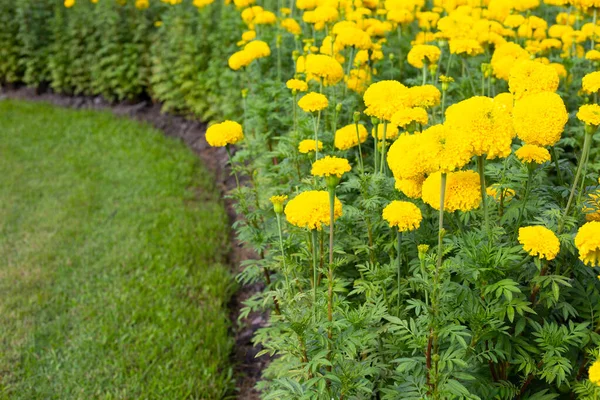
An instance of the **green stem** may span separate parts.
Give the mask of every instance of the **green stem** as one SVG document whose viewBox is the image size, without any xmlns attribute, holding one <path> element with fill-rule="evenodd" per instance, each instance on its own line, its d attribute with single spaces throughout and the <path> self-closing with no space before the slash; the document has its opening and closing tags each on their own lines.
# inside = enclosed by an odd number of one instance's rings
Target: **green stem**
<svg viewBox="0 0 600 400">
<path fill-rule="evenodd" d="M 488 210 L 487 201 L 486 185 L 485 180 L 485 160 L 483 154 L 477 158 L 478 169 L 480 177 L 480 187 L 482 199 L 482 206 L 484 214 L 485 228 L 489 236 L 490 233 L 489 214 Z"/>
<path fill-rule="evenodd" d="M 335 217 L 334 213 L 335 203 L 335 187 L 331 186 L 329 189 L 330 217 L 329 253 L 328 283 L 328 320 L 329 324 L 328 329 L 328 345 L 329 349 L 328 358 L 331 362 L 331 354 L 333 350 L 332 334 L 333 314 L 333 263 L 334 241 L 334 227 Z M 330 372 L 332 367 L 327 367 Z"/>
<path fill-rule="evenodd" d="M 382 150 L 382 153 L 380 167 L 380 173 L 382 174 L 385 172 L 386 168 L 386 163 L 385 159 L 386 155 L 386 139 L 388 122 L 384 120 L 383 127 Z"/>
<path fill-rule="evenodd" d="M 319 111 L 318 110 L 316 118 L 313 113 L 313 117 L 314 126 L 315 142 L 315 161 L 318 160 L 319 152 L 318 147 L 319 149 L 318 132 L 319 125 L 320 123 L 321 111 Z"/>
<path fill-rule="evenodd" d="M 563 178 L 562 173 L 559 167 L 559 161 L 555 145 L 551 147 L 551 152 L 557 173 L 557 174 L 559 181 L 560 186 L 564 186 L 564 182 Z"/>
<path fill-rule="evenodd" d="M 362 153 L 360 136 L 359 129 L 359 123 L 357 122 L 355 123 L 357 138 L 358 148 L 359 158 L 360 164 L 361 174 L 364 175 L 364 165 Z"/>
<path fill-rule="evenodd" d="M 282 230 L 281 218 L 281 214 L 280 213 L 276 213 L 277 222 L 278 226 L 279 241 L 281 254 L 282 254 L 282 263 L 284 271 L 284 273 L 286 281 L 286 285 L 288 285 L 288 275 L 285 270 L 286 270 L 285 252 L 284 248 Z"/>
<path fill-rule="evenodd" d="M 312 229 L 311 232 L 312 243 L 313 263 L 313 309 L 316 318 L 317 291 L 318 281 L 318 248 L 317 250 L 318 242 L 318 233 L 316 229 Z"/>
<path fill-rule="evenodd" d="M 376 123 L 378 124 L 374 124 L 374 172 L 376 173 L 378 169 L 378 161 L 379 157 L 378 146 L 379 139 L 378 130 L 378 125 L 380 124 Z"/>
<path fill-rule="evenodd" d="M 571 190 L 567 205 L 564 212 L 559 224 L 557 232 L 559 234 L 561 233 L 572 205 L 573 200 L 575 192 L 585 161 L 586 160 L 591 146 L 592 140 L 593 132 L 586 132 L 584 142 L 582 153 L 577 169 L 573 184 Z"/>
<path fill-rule="evenodd" d="M 400 297 L 401 275 L 401 253 L 402 233 L 396 226 L 397 252 L 397 283 L 398 295 L 397 300 L 398 314 L 400 313 L 399 308 L 400 310 Z"/>
<path fill-rule="evenodd" d="M 427 80 L 427 63 L 424 62 L 422 69 L 422 85 L 425 85 Z"/>
<path fill-rule="evenodd" d="M 231 152 L 228 144 L 225 147 L 227 152 L 231 169 L 234 174 L 236 182 L 236 185 L 238 190 L 240 189 L 240 185 L 238 176 L 236 171 L 234 165 L 232 158 Z"/>
<path fill-rule="evenodd" d="M 531 183 L 534 169 L 532 167 L 528 166 L 528 175 L 526 183 L 525 194 L 524 196 L 522 205 L 519 211 L 519 213 L 516 226 L 515 236 L 515 240 L 516 240 L 520 226 L 524 213 L 524 212 L 530 192 L 531 187 Z"/>
</svg>

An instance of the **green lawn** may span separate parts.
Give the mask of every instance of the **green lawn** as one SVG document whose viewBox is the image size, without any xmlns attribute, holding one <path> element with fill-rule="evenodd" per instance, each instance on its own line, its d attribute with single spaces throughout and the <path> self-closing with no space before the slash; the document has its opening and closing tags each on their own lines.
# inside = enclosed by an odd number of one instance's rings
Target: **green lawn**
<svg viewBox="0 0 600 400">
<path fill-rule="evenodd" d="M 229 356 L 233 342 L 228 335 L 228 313 L 226 305 L 232 288 L 232 278 L 223 263 L 227 245 L 227 217 L 212 182 L 212 177 L 201 167 L 193 154 L 182 144 L 145 125 L 114 117 L 108 113 L 66 110 L 43 104 L 0 100 L 0 399 L 221 399 L 231 387 Z"/>
</svg>

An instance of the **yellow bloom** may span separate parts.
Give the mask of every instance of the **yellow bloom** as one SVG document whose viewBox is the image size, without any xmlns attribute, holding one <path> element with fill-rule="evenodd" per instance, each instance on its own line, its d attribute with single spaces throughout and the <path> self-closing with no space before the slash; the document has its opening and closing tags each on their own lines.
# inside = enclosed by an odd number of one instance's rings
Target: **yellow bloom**
<svg viewBox="0 0 600 400">
<path fill-rule="evenodd" d="M 64 5 L 66 8 L 70 8 L 75 5 L 75 0 L 64 0 Z"/>
<path fill-rule="evenodd" d="M 559 95 L 551 92 L 543 92 L 528 96 L 516 102 L 513 111 L 513 121 L 518 137 L 526 143 L 541 146 L 553 146 L 560 138 L 563 131 L 564 127 L 568 120 L 568 114 L 563 101 Z"/>
<path fill-rule="evenodd" d="M 329 193 L 326 191 L 307 191 L 301 193 L 293 199 L 289 201 L 285 208 L 285 214 L 289 223 L 298 227 L 312 230 L 316 229 L 321 230 L 323 225 L 328 226 L 330 222 L 330 216 Z M 334 220 L 338 218 L 342 215 L 342 205 L 337 196 L 334 201 Z"/>
<path fill-rule="evenodd" d="M 329 156 L 327 156 L 314 162 L 312 166 L 311 173 L 314 176 L 327 177 L 331 176 L 335 176 L 341 178 L 344 173 L 351 171 L 351 167 L 347 159 Z"/>
<path fill-rule="evenodd" d="M 452 105 L 446 111 L 446 120 L 445 124 L 450 131 L 472 147 L 472 154 L 479 156 L 486 154 L 488 159 L 493 159 L 499 157 L 507 157 L 511 152 L 511 144 L 515 135 L 510 113 L 501 103 L 497 103 L 491 98 L 480 96 L 476 96 Z"/>
<path fill-rule="evenodd" d="M 294 90 L 298 92 L 303 92 L 308 90 L 308 84 L 304 81 L 297 79 L 289 79 L 286 83 L 286 87 L 291 90 Z"/>
<path fill-rule="evenodd" d="M 241 68 L 248 66 L 253 60 L 252 55 L 248 52 L 243 50 L 234 53 L 229 57 L 228 64 L 231 69 L 235 71 L 239 70 Z"/>
<path fill-rule="evenodd" d="M 467 56 L 474 56 L 483 53 L 484 49 L 477 40 L 473 39 L 453 39 L 449 41 L 449 45 L 450 53 L 459 55 L 463 54 Z"/>
<path fill-rule="evenodd" d="M 422 215 L 420 209 L 412 203 L 404 201 L 393 201 L 385 207 L 382 213 L 383 219 L 387 221 L 391 227 L 397 227 L 400 232 L 412 231 L 413 230 L 418 229 L 422 220 Z"/>
<path fill-rule="evenodd" d="M 405 194 L 407 197 L 415 199 L 422 197 L 422 188 L 424 180 L 424 177 L 418 177 L 413 179 L 396 179 L 395 188 Z"/>
<path fill-rule="evenodd" d="M 215 147 L 223 147 L 229 144 L 235 144 L 244 138 L 242 127 L 239 123 L 227 120 L 226 121 L 209 126 L 206 132 L 206 139 L 209 145 Z"/>
<path fill-rule="evenodd" d="M 590 104 L 588 105 L 582 105 L 579 109 L 577 114 L 577 118 L 583 122 L 588 125 L 596 126 L 600 126 L 600 106 L 596 104 Z"/>
<path fill-rule="evenodd" d="M 244 51 L 251 55 L 252 59 L 256 59 L 271 56 L 271 51 L 267 43 L 263 41 L 258 40 L 254 40 L 245 45 Z"/>
<path fill-rule="evenodd" d="M 298 102 L 299 107 L 306 112 L 311 112 L 320 111 L 328 107 L 329 103 L 327 97 L 322 94 L 314 92 L 310 92 L 302 97 Z"/>
<path fill-rule="evenodd" d="M 359 141 L 363 144 L 366 140 L 368 135 L 367 129 L 362 124 L 358 124 L 358 129 L 355 124 L 349 124 L 337 130 L 335 134 L 334 143 L 335 148 L 342 150 L 346 150 L 358 145 Z"/>
<path fill-rule="evenodd" d="M 529 54 L 527 51 L 517 44 L 512 42 L 508 42 L 497 47 L 496 48 L 492 56 L 491 65 L 495 76 L 500 79 L 508 80 L 509 78 L 510 71 L 514 65 L 518 60 L 525 60 L 529 59 Z"/>
<path fill-rule="evenodd" d="M 524 163 L 530 163 L 543 164 L 551 159 L 550 153 L 543 147 L 538 146 L 534 145 L 527 144 L 516 150 L 515 154 L 520 161 Z"/>
<path fill-rule="evenodd" d="M 414 122 L 424 125 L 428 124 L 428 115 L 426 110 L 422 108 L 418 107 L 412 108 L 403 108 L 393 114 L 391 124 L 398 127 L 405 127 Z"/>
<path fill-rule="evenodd" d="M 409 64 L 416 68 L 422 68 L 426 64 L 431 65 L 437 63 L 437 62 L 441 54 L 441 50 L 437 47 L 432 45 L 416 45 L 412 47 L 407 56 L 407 60 Z"/>
<path fill-rule="evenodd" d="M 512 200 L 516 194 L 514 190 L 509 188 L 504 188 L 500 193 L 501 188 L 499 184 L 492 184 L 486 188 L 486 195 L 493 197 L 497 201 L 503 200 L 505 202 Z"/>
<path fill-rule="evenodd" d="M 558 89 L 559 79 L 557 72 L 553 67 L 529 60 L 523 60 L 517 62 L 510 71 L 509 82 L 509 89 L 516 100 L 529 95 L 542 92 L 554 92 Z"/>
<path fill-rule="evenodd" d="M 281 23 L 281 27 L 287 31 L 288 32 L 295 35 L 299 35 L 303 32 L 302 31 L 301 27 L 295 19 L 291 18 L 285 18 Z"/>
<path fill-rule="evenodd" d="M 586 59 L 592 61 L 600 61 L 600 51 L 596 50 L 591 50 L 587 52 L 585 56 Z"/>
<path fill-rule="evenodd" d="M 590 381 L 596 385 L 600 386 L 600 360 L 596 360 L 590 367 L 588 371 L 589 379 Z"/>
<path fill-rule="evenodd" d="M 254 40 L 256 37 L 256 31 L 252 30 L 248 30 L 248 31 L 243 32 L 242 36 L 242 40 L 246 42 L 248 42 Z M 198 0 L 194 0 L 195 2 Z M 201 0 L 203 1 L 205 0 Z"/>
<path fill-rule="evenodd" d="M 420 86 L 415 86 L 408 89 L 409 100 L 407 106 L 408 107 L 415 107 L 430 108 L 436 106 L 440 104 L 441 94 L 440 90 L 436 87 L 432 85 L 424 85 Z"/>
<path fill-rule="evenodd" d="M 300 142 L 298 147 L 298 151 L 303 154 L 307 154 L 311 152 L 315 152 L 316 150 L 317 145 L 314 139 L 308 139 Z M 320 141 L 318 141 L 318 150 L 322 150 L 323 148 L 323 143 Z"/>
<path fill-rule="evenodd" d="M 580 227 L 575 238 L 575 244 L 578 250 L 579 250 L 580 258 L 586 265 L 595 266 L 600 266 L 600 222 L 596 221 L 591 221 Z"/>
<path fill-rule="evenodd" d="M 406 106 L 408 99 L 408 89 L 399 82 L 391 80 L 385 80 L 370 85 L 363 95 L 363 99 L 366 107 L 365 114 L 379 118 L 381 120 L 391 121 L 392 115 L 399 109 Z"/>
<path fill-rule="evenodd" d="M 322 81 L 325 86 L 335 85 L 343 79 L 344 73 L 342 66 L 336 59 L 330 56 L 321 54 L 309 54 L 305 57 L 303 66 L 307 81 L 314 79 L 320 81 Z"/>
<path fill-rule="evenodd" d="M 600 89 L 600 71 L 599 71 L 589 73 L 582 78 L 582 90 L 589 94 L 598 92 Z"/>
<path fill-rule="evenodd" d="M 269 198 L 269 199 L 273 206 L 274 207 L 274 211 L 279 214 L 283 212 L 283 206 L 284 202 L 288 199 L 288 195 L 274 195 Z"/>
<path fill-rule="evenodd" d="M 560 244 L 556 235 L 550 230 L 542 226 L 529 226 L 520 228 L 518 239 L 523 246 L 524 250 L 532 256 L 542 259 L 553 260 L 559 252 L 560 248 Z"/>
<path fill-rule="evenodd" d="M 135 6 L 136 8 L 141 10 L 146 9 L 149 7 L 149 0 L 136 0 L 135 2 Z"/>
<path fill-rule="evenodd" d="M 507 93 L 501 93 L 495 96 L 494 98 L 494 102 L 503 106 L 508 112 L 512 113 L 512 112 L 514 105 L 514 97 L 511 93 L 505 92 Z"/>
<path fill-rule="evenodd" d="M 457 210 L 464 211 L 469 211 L 478 208 L 481 202 L 480 180 L 479 173 L 469 170 L 448 173 L 447 177 L 444 206 L 446 211 L 453 212 Z M 436 172 L 428 177 L 423 184 L 422 195 L 423 201 L 428 204 L 434 209 L 439 210 L 440 202 L 441 176 L 441 172 Z"/>
</svg>

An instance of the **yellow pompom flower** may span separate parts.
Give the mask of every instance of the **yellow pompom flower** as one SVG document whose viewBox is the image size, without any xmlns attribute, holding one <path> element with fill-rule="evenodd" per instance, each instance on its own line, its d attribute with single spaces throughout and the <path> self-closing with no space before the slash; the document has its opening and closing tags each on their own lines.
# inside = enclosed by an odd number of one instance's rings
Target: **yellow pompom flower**
<svg viewBox="0 0 600 400">
<path fill-rule="evenodd" d="M 242 40 L 248 42 L 255 39 L 256 37 L 256 31 L 252 30 L 248 30 L 248 31 L 243 32 L 242 36 Z M 193 0 L 196 1 L 198 0 Z M 206 0 L 201 0 L 204 1 Z"/>
<path fill-rule="evenodd" d="M 391 120 L 391 124 L 395 126 L 401 127 L 405 127 L 414 122 L 424 125 L 428 124 L 428 115 L 426 110 L 422 108 L 418 107 L 412 108 L 403 108 L 394 113 Z"/>
<path fill-rule="evenodd" d="M 600 89 L 600 71 L 598 71 L 589 73 L 582 78 L 582 90 L 587 93 L 590 94 L 598 92 Z"/>
<path fill-rule="evenodd" d="M 600 125 L 600 106 L 596 104 L 590 104 L 586 105 L 582 105 L 579 110 L 576 117 L 587 125 L 591 125 L 596 127 Z"/>
<path fill-rule="evenodd" d="M 412 47 L 407 56 L 407 62 L 412 66 L 416 68 L 422 68 L 426 64 L 431 65 L 437 63 L 441 54 L 440 48 L 432 45 L 419 44 Z"/>
<path fill-rule="evenodd" d="M 474 56 L 483 53 L 484 49 L 478 41 L 474 39 L 465 39 L 458 38 L 449 40 L 449 45 L 450 53 L 459 55 Z"/>
<path fill-rule="evenodd" d="M 422 85 L 420 86 L 415 86 L 408 89 L 408 94 L 409 98 L 408 102 L 407 107 L 419 107 L 427 109 L 436 106 L 440 104 L 441 97 L 441 93 L 439 89 L 433 85 Z"/>
<path fill-rule="evenodd" d="M 500 105 L 505 108 L 508 112 L 512 113 L 512 112 L 514 105 L 514 97 L 511 93 L 505 92 L 507 93 L 501 93 L 495 96 L 494 98 L 494 102 Z"/>
<path fill-rule="evenodd" d="M 244 138 L 242 127 L 239 123 L 227 120 L 227 121 L 209 126 L 206 132 L 206 139 L 209 145 L 215 147 L 223 147 L 230 144 L 234 144 L 240 141 Z"/>
<path fill-rule="evenodd" d="M 387 221 L 391 227 L 397 227 L 400 232 L 412 231 L 413 230 L 418 229 L 422 220 L 422 214 L 419 208 L 411 202 L 401 201 L 393 201 L 383 209 L 382 215 L 383 219 Z"/>
<path fill-rule="evenodd" d="M 516 102 L 513 111 L 513 121 L 518 137 L 526 143 L 541 146 L 553 146 L 560 138 L 568 119 L 568 114 L 564 103 L 561 97 L 557 94 L 549 92 L 544 92 L 528 96 Z"/>
<path fill-rule="evenodd" d="M 351 167 L 347 159 L 336 157 L 331 156 L 327 156 L 323 158 L 316 161 L 312 164 L 311 174 L 314 176 L 325 177 L 335 176 L 336 177 L 341 178 L 344 173 L 351 171 Z"/>
<path fill-rule="evenodd" d="M 286 87 L 291 90 L 294 90 L 298 92 L 304 92 L 308 90 L 308 84 L 304 81 L 297 79 L 289 79 L 286 83 Z"/>
<path fill-rule="evenodd" d="M 559 79 L 557 72 L 553 67 L 529 60 L 523 60 L 516 63 L 510 71 L 509 80 L 509 89 L 513 96 L 517 100 L 529 95 L 542 92 L 554 92 L 558 89 Z"/>
<path fill-rule="evenodd" d="M 408 102 L 408 89 L 398 81 L 389 80 L 385 80 L 370 85 L 364 93 L 363 98 L 366 107 L 365 114 L 379 118 L 381 120 L 391 121 L 392 116 L 397 110 L 406 106 Z"/>
<path fill-rule="evenodd" d="M 285 18 L 281 23 L 281 27 L 287 31 L 288 32 L 294 35 L 299 35 L 303 32 L 302 31 L 301 27 L 295 19 L 291 18 Z"/>
<path fill-rule="evenodd" d="M 512 42 L 507 42 L 499 46 L 497 46 L 492 56 L 491 62 L 492 69 L 494 74 L 497 78 L 507 80 L 509 79 L 510 71 L 517 61 L 529 59 L 530 55 L 527 51 L 517 44 Z"/>
<path fill-rule="evenodd" d="M 520 161 L 524 163 L 531 163 L 542 164 L 551 160 L 551 157 L 549 151 L 543 147 L 538 146 L 534 145 L 527 144 L 516 150 L 515 154 Z"/>
<path fill-rule="evenodd" d="M 499 201 L 502 199 L 507 202 L 513 199 L 516 193 L 513 189 L 509 188 L 504 188 L 501 192 L 501 188 L 499 184 L 492 184 L 486 188 L 486 194 L 494 199 L 494 200 Z"/>
<path fill-rule="evenodd" d="M 596 50 L 590 50 L 586 53 L 585 57 L 587 60 L 594 61 L 600 61 L 600 51 Z"/>
<path fill-rule="evenodd" d="M 267 43 L 263 41 L 258 40 L 254 40 L 245 45 L 244 50 L 246 52 L 251 56 L 253 60 L 270 56 L 271 55 L 271 51 Z"/>
<path fill-rule="evenodd" d="M 235 71 L 239 70 L 241 68 L 248 66 L 253 60 L 252 55 L 248 52 L 243 50 L 234 53 L 229 57 L 228 64 L 231 69 Z"/>
<path fill-rule="evenodd" d="M 64 5 L 66 8 L 70 8 L 75 5 L 75 0 L 66 0 L 64 1 Z"/>
<path fill-rule="evenodd" d="M 328 107 L 329 104 L 326 96 L 322 94 L 314 92 L 310 92 L 301 98 L 298 102 L 299 107 L 306 112 L 313 112 L 320 111 Z"/>
<path fill-rule="evenodd" d="M 135 3 L 135 7 L 140 10 L 143 10 L 149 8 L 149 0 L 136 0 Z"/>
<path fill-rule="evenodd" d="M 344 71 L 340 63 L 334 58 L 328 55 L 316 54 L 308 54 L 304 60 L 304 71 L 306 74 L 306 78 L 309 82 L 312 79 L 322 81 L 325 86 L 335 85 L 343 79 L 344 75 Z"/>
<path fill-rule="evenodd" d="M 358 134 L 357 132 L 357 128 L 355 124 L 349 124 L 337 130 L 335 134 L 334 143 L 335 148 L 342 150 L 346 150 L 358 145 L 360 140 L 360 143 L 364 143 L 368 137 L 368 133 L 366 128 L 361 124 L 358 125 Z"/>
<path fill-rule="evenodd" d="M 580 258 L 586 265 L 595 266 L 600 266 L 600 222 L 596 221 L 591 221 L 580 227 L 575 238 L 575 245 L 579 252 Z"/>
<path fill-rule="evenodd" d="M 480 178 L 478 173 L 474 171 L 468 170 L 448 173 L 447 176 L 444 206 L 445 211 L 452 212 L 459 210 L 462 211 L 469 211 L 478 208 L 482 200 L 480 186 Z M 436 172 L 428 177 L 423 184 L 422 193 L 422 199 L 434 209 L 439 210 L 440 202 L 441 176 L 441 172 Z"/>
<path fill-rule="evenodd" d="M 600 360 L 596 360 L 590 367 L 588 371 L 589 380 L 593 383 L 598 386 L 600 386 Z"/>
<path fill-rule="evenodd" d="M 413 179 L 396 179 L 395 188 L 403 193 L 408 197 L 414 199 L 421 198 L 422 194 L 422 188 L 424 180 L 424 177 L 418 177 Z"/>
<path fill-rule="evenodd" d="M 524 250 L 530 255 L 542 259 L 553 260 L 559 252 L 560 248 L 560 244 L 557 236 L 552 231 L 545 227 L 541 226 L 529 226 L 520 228 L 518 238 L 519 243 L 522 244 Z"/>
<path fill-rule="evenodd" d="M 475 96 L 448 107 L 446 111 L 446 120 L 445 124 L 450 131 L 472 147 L 472 155 L 480 156 L 486 154 L 488 159 L 493 159 L 499 157 L 507 157 L 511 152 L 511 145 L 515 134 L 510 112 L 500 103 L 490 98 L 481 96 Z"/>
<path fill-rule="evenodd" d="M 284 202 L 288 199 L 288 195 L 274 195 L 269 198 L 269 199 L 273 206 L 275 212 L 279 214 L 283 212 L 283 206 Z"/>
<path fill-rule="evenodd" d="M 326 191 L 307 191 L 301 193 L 287 203 L 284 212 L 289 223 L 295 226 L 302 228 L 322 230 L 322 225 L 329 226 L 330 220 L 330 214 L 329 193 Z M 342 205 L 337 196 L 334 201 L 334 220 L 338 218 L 342 215 Z"/>
<path fill-rule="evenodd" d="M 318 146 L 318 150 L 322 150 L 323 148 L 323 143 L 320 141 L 318 141 L 318 145 L 313 139 L 308 139 L 300 142 L 298 146 L 298 151 L 303 154 L 307 154 L 311 152 L 315 152 L 317 149 L 317 144 Z"/>
</svg>

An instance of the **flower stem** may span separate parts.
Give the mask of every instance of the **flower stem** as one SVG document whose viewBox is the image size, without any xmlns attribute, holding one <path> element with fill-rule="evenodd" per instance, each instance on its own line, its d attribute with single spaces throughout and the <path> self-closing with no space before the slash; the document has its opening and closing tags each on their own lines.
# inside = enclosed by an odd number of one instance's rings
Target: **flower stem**
<svg viewBox="0 0 600 400">
<path fill-rule="evenodd" d="M 374 125 L 374 171 L 376 173 L 378 169 L 378 160 L 379 156 L 378 147 L 379 138 L 378 131 L 378 123 L 377 123 L 375 124 Z"/>
<path fill-rule="evenodd" d="M 401 257 L 402 253 L 401 251 L 402 233 L 397 227 L 396 229 L 397 251 L 397 285 L 398 293 L 397 302 L 398 312 L 399 314 L 400 304 L 400 297 L 401 275 Z"/>
<path fill-rule="evenodd" d="M 321 112 L 322 111 L 318 111 L 317 113 L 317 117 L 316 118 L 313 113 L 313 117 L 314 126 L 315 142 L 315 160 L 318 160 L 319 153 L 319 149 L 318 143 L 319 145 L 318 136 L 318 130 L 320 122 Z"/>
<path fill-rule="evenodd" d="M 533 175 L 533 168 L 532 168 L 528 166 L 528 177 L 526 183 L 525 194 L 523 199 L 523 203 L 519 211 L 519 213 L 516 226 L 515 236 L 515 240 L 516 240 L 520 226 L 524 213 L 524 212 L 530 192 L 531 187 L 531 183 Z"/>
<path fill-rule="evenodd" d="M 329 346 L 328 360 L 331 361 L 331 355 L 333 348 L 332 337 L 333 339 L 333 331 L 332 327 L 333 321 L 333 270 L 334 232 L 334 225 L 335 217 L 334 213 L 335 201 L 335 187 L 329 187 L 330 219 L 329 251 L 328 285 L 328 320 L 329 324 L 328 329 L 328 348 Z M 329 366 L 327 370 L 331 371 L 331 366 Z"/>
<path fill-rule="evenodd" d="M 317 250 L 318 242 L 318 234 L 316 229 L 312 229 L 311 232 L 312 245 L 313 261 L 313 308 L 316 317 L 317 288 L 318 282 L 317 283 L 318 278 L 317 273 L 318 267 L 318 248 Z"/>
<path fill-rule="evenodd" d="M 576 188 L 583 168 L 588 156 L 590 149 L 592 141 L 593 132 L 586 132 L 584 142 L 581 158 L 580 158 L 575 177 L 572 186 L 569 198 L 565 210 L 558 226 L 557 234 L 561 234 L 563 228 L 567 217 L 571 208 Z"/>
<path fill-rule="evenodd" d="M 383 174 L 386 170 L 386 164 L 385 160 L 386 154 L 386 139 L 388 122 L 384 120 L 383 125 L 383 130 L 382 149 L 382 153 L 380 167 L 380 173 Z"/>
<path fill-rule="evenodd" d="M 480 177 L 480 187 L 482 199 L 482 206 L 484 214 L 485 228 L 489 236 L 490 232 L 489 215 L 487 204 L 487 198 L 485 178 L 485 160 L 483 155 L 477 157 L 478 170 Z"/>
<path fill-rule="evenodd" d="M 281 214 L 280 213 L 276 213 L 277 223 L 278 227 L 279 239 L 280 249 L 282 257 L 282 265 L 284 270 L 284 274 L 286 281 L 286 286 L 289 286 L 288 277 L 288 275 L 285 270 L 286 270 L 285 252 L 284 248 L 282 230 L 281 218 Z"/>
<path fill-rule="evenodd" d="M 555 146 L 551 146 L 551 152 L 552 156 L 555 166 L 556 169 L 559 182 L 559 183 L 562 187 L 564 184 L 562 173 L 559 167 L 559 161 L 557 153 Z"/>
<path fill-rule="evenodd" d="M 358 149 L 360 165 L 360 167 L 362 175 L 364 175 L 364 164 L 362 154 L 361 143 L 359 131 L 359 124 L 357 121 L 355 124 L 357 137 Z"/>
<path fill-rule="evenodd" d="M 422 85 L 425 85 L 427 80 L 427 65 L 424 61 L 422 69 Z"/>
<path fill-rule="evenodd" d="M 231 152 L 228 144 L 225 147 L 227 152 L 231 169 L 234 174 L 237 188 L 239 192 L 240 186 L 239 179 L 236 171 L 234 165 Z"/>
</svg>

